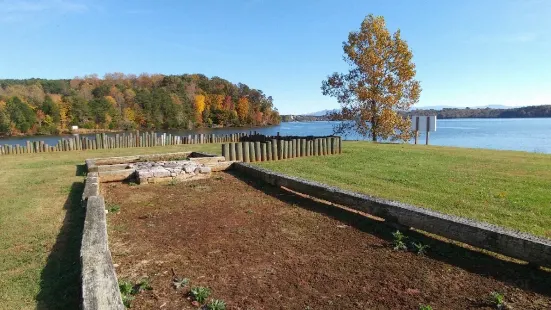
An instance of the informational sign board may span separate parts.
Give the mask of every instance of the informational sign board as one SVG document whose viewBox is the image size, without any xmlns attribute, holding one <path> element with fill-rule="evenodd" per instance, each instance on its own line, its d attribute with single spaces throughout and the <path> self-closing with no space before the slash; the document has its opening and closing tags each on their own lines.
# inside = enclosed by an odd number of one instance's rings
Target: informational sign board
<svg viewBox="0 0 551 310">
<path fill-rule="evenodd" d="M 411 128 L 414 133 L 414 143 L 417 144 L 418 140 L 419 132 L 426 132 L 426 144 L 429 145 L 429 132 L 436 132 L 436 116 L 412 116 L 411 121 Z"/>
<path fill-rule="evenodd" d="M 411 128 L 413 131 L 424 132 L 435 132 L 436 130 L 436 116 L 412 116 L 411 121 Z"/>
</svg>

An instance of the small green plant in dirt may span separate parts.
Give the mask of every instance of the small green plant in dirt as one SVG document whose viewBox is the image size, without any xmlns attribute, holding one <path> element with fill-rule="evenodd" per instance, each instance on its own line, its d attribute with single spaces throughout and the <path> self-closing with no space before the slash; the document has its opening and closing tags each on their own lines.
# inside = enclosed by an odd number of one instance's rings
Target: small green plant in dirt
<svg viewBox="0 0 551 310">
<path fill-rule="evenodd" d="M 111 213 L 116 213 L 120 211 L 120 206 L 115 204 L 109 204 L 108 207 L 108 212 Z"/>
<path fill-rule="evenodd" d="M 226 309 L 226 305 L 224 301 L 215 299 L 216 300 L 211 300 L 206 306 L 207 309 L 210 310 L 224 310 Z"/>
<path fill-rule="evenodd" d="M 135 182 L 131 181 L 127 184 L 130 186 L 137 186 L 139 185 Z"/>
<path fill-rule="evenodd" d="M 123 281 L 119 282 L 119 289 L 123 303 L 125 307 L 130 308 L 132 300 L 134 299 L 133 294 L 133 287 L 131 283 L 127 281 Z"/>
<path fill-rule="evenodd" d="M 425 255 L 430 247 L 429 245 L 425 245 L 420 242 L 412 242 L 411 244 L 416 254 L 417 253 L 419 255 Z"/>
<path fill-rule="evenodd" d="M 209 288 L 205 287 L 195 287 L 191 288 L 190 292 L 193 297 L 197 302 L 202 303 L 207 299 L 211 292 Z"/>
<path fill-rule="evenodd" d="M 153 290 L 147 278 L 144 278 L 139 282 L 135 285 L 128 281 L 123 281 L 119 282 L 119 289 L 124 306 L 130 309 L 132 300 L 134 300 L 134 296 L 140 293 L 145 290 Z"/>
<path fill-rule="evenodd" d="M 178 184 L 179 182 L 176 178 L 174 178 L 172 179 L 168 182 L 169 187 L 170 186 L 174 186 Z"/>
<path fill-rule="evenodd" d="M 408 237 L 406 236 L 398 230 L 396 232 L 392 233 L 393 237 L 393 243 L 392 241 L 393 249 L 396 250 L 402 250 L 407 251 L 407 248 L 406 241 Z"/>
<path fill-rule="evenodd" d="M 173 286 L 177 289 L 185 287 L 189 282 L 189 280 L 190 279 L 186 278 L 181 279 L 177 278 L 173 280 Z"/>
<path fill-rule="evenodd" d="M 143 278 L 134 288 L 134 293 L 137 294 L 145 290 L 152 290 L 152 286 L 150 285 L 149 280 L 148 278 Z"/>
<path fill-rule="evenodd" d="M 429 305 L 419 305 L 419 310 L 433 310 L 433 308 Z"/>
<path fill-rule="evenodd" d="M 505 297 L 503 294 L 496 292 L 491 292 L 490 295 L 490 303 L 497 309 L 507 309 L 507 307 L 505 301 Z"/>
</svg>

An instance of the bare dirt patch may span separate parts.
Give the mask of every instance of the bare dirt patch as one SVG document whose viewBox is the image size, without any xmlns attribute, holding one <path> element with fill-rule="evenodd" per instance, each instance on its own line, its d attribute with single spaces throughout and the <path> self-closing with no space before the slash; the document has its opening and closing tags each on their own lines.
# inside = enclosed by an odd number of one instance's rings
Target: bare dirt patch
<svg viewBox="0 0 551 310">
<path fill-rule="evenodd" d="M 501 260 L 447 243 L 425 237 L 412 231 L 404 232 L 410 237 L 409 241 L 418 241 L 431 246 L 427 256 L 393 250 L 390 244 L 392 230 L 385 225 L 362 215 L 298 196 L 284 190 L 260 184 L 225 173 L 217 173 L 213 178 L 188 183 L 135 186 L 119 183 L 106 184 L 103 189 L 107 202 L 121 206 L 120 212 L 108 215 L 110 245 L 119 278 L 136 282 L 147 276 L 153 290 L 140 293 L 132 303 L 132 309 L 195 309 L 186 297 L 189 287 L 177 291 L 172 284 L 172 267 L 179 276 L 189 278 L 192 286 L 202 285 L 212 289 L 212 298 L 225 300 L 230 309 L 418 309 L 420 304 L 430 305 L 435 309 L 492 309 L 487 300 L 492 291 L 503 293 L 508 304 L 517 309 L 551 309 L 551 276 L 549 272 Z"/>
</svg>

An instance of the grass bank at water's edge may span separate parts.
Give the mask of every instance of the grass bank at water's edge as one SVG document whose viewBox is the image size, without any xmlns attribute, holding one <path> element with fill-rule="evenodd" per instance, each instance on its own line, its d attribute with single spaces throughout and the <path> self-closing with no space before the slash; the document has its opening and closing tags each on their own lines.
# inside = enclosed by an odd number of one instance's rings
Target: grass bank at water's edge
<svg viewBox="0 0 551 310">
<path fill-rule="evenodd" d="M 501 151 L 402 144 L 378 144 L 366 142 L 343 142 L 343 154 L 321 157 L 313 157 L 273 162 L 259 163 L 264 167 L 288 174 L 379 197 L 404 202 L 450 214 L 462 216 L 551 238 L 551 192 L 549 188 L 551 180 L 551 155 L 522 152 Z"/>
<path fill-rule="evenodd" d="M 80 205 L 84 179 L 76 165 L 82 165 L 87 158 L 170 152 L 194 150 L 220 153 L 220 144 L 207 144 L 205 145 L 187 145 L 147 148 L 135 148 L 13 155 L 0 155 L 0 309 L 78 309 L 80 296 L 79 277 L 79 253 L 84 211 Z"/>
</svg>

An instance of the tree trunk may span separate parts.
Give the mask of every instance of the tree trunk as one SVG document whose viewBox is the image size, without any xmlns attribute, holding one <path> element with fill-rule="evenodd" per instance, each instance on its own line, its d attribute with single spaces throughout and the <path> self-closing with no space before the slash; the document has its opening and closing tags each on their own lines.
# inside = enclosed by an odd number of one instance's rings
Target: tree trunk
<svg viewBox="0 0 551 310">
<path fill-rule="evenodd" d="M 373 142 L 377 142 L 377 109 L 375 100 L 372 100 L 371 103 L 371 111 L 372 115 L 371 124 L 371 128 L 372 140 Z"/>
</svg>

